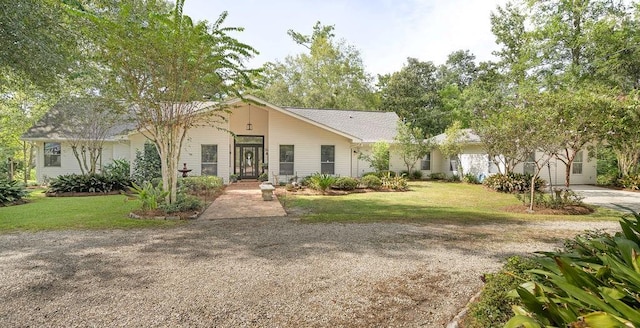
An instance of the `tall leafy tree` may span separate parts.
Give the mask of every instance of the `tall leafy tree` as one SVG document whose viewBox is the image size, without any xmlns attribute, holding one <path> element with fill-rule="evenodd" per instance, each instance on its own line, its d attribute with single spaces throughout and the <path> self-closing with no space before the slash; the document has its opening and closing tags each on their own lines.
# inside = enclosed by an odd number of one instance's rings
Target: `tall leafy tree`
<svg viewBox="0 0 640 328">
<path fill-rule="evenodd" d="M 13 74 L 28 81 L 34 85 L 49 88 L 56 85 L 62 76 L 66 75 L 76 62 L 77 38 L 73 22 L 66 13 L 63 1 L 55 0 L 18 0 L 16 1 L 0 1 L 0 73 L 0 83 L 7 83 L 3 78 L 9 74 Z"/>
<path fill-rule="evenodd" d="M 265 64 L 263 73 L 256 81 L 260 89 L 253 91 L 256 95 L 279 105 L 287 106 L 315 108 L 354 109 L 375 109 L 379 106 L 372 85 L 373 78 L 365 70 L 360 53 L 356 48 L 348 44 L 343 40 L 335 41 L 334 26 L 322 24 L 318 22 L 314 25 L 312 35 L 307 35 L 291 30 L 287 31 L 292 40 L 305 48 L 308 52 L 286 57 L 283 62 L 277 61 Z"/>
<path fill-rule="evenodd" d="M 219 126 L 224 117 L 223 109 L 213 102 L 202 102 L 203 97 L 220 100 L 230 95 L 239 95 L 241 91 L 250 85 L 249 77 L 252 72 L 244 68 L 243 61 L 257 53 L 253 48 L 231 37 L 226 33 L 243 29 L 223 26 L 227 13 L 223 12 L 212 25 L 204 21 L 195 23 L 183 13 L 184 0 L 178 0 L 170 13 L 166 10 L 167 4 L 161 1 L 144 1 L 122 0 L 117 12 L 112 15 L 99 17 L 91 16 L 99 34 L 96 42 L 100 49 L 103 62 L 110 70 L 111 90 L 131 105 L 133 117 L 139 131 L 155 144 L 160 154 L 164 189 L 168 191 L 167 202 L 172 203 L 176 200 L 177 172 L 182 145 L 189 129 L 199 125 Z"/>
<path fill-rule="evenodd" d="M 420 128 L 428 137 L 441 133 L 451 122 L 451 117 L 442 110 L 442 105 L 439 93 L 439 87 L 437 77 L 437 67 L 431 62 L 423 62 L 415 58 L 407 58 L 407 64 L 399 71 L 379 78 L 383 83 L 380 92 L 382 110 L 396 112 L 401 119 L 415 127 Z"/>
<path fill-rule="evenodd" d="M 468 50 L 457 50 L 449 55 L 444 65 L 441 65 L 438 69 L 439 96 L 441 100 L 442 110 L 450 116 L 452 121 L 460 121 L 462 128 L 469 128 L 474 115 L 467 108 L 464 104 L 465 100 L 463 93 L 472 83 L 476 79 L 478 72 L 478 68 L 475 62 L 475 56 Z"/>
</svg>

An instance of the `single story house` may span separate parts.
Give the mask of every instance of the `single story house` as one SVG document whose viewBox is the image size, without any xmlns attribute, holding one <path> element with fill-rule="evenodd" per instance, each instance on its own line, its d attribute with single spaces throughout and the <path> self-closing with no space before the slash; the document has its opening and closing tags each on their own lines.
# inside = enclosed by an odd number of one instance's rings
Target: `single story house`
<svg viewBox="0 0 640 328">
<path fill-rule="evenodd" d="M 303 177 L 319 172 L 342 176 L 357 177 L 374 170 L 359 154 L 369 151 L 372 144 L 378 141 L 393 142 L 399 117 L 393 112 L 316 109 L 280 107 L 249 95 L 241 99 L 237 98 L 225 101 L 230 113 L 225 113 L 226 122 L 221 127 L 202 126 L 189 129 L 181 151 L 180 168 L 184 162 L 192 175 L 216 175 L 228 182 L 231 175 L 235 174 L 241 179 L 257 179 L 261 173 L 267 173 L 270 181 L 287 181 L 294 177 Z M 73 129 L 73 124 L 62 127 L 61 107 L 68 106 L 83 107 L 82 99 L 72 99 L 59 102 L 43 118 L 22 136 L 23 140 L 36 142 L 36 173 L 39 183 L 60 175 L 82 172 L 72 152 L 68 130 Z M 99 165 L 101 167 L 116 159 L 134 160 L 137 150 L 142 150 L 147 139 L 128 122 L 111 129 L 106 136 Z M 404 167 L 400 157 L 391 154 L 390 170 L 399 171 Z M 204 108 L 214 103 L 201 103 Z"/>
<path fill-rule="evenodd" d="M 461 139 L 459 140 L 462 145 L 462 152 L 460 155 L 461 166 L 464 174 L 470 173 L 476 176 L 488 176 L 505 170 L 503 165 L 499 166 L 495 163 L 500 161 L 490 160 L 489 156 L 484 149 L 481 138 L 470 129 L 463 130 Z M 571 171 L 570 182 L 575 185 L 584 184 L 596 184 L 597 176 L 597 160 L 588 156 L 587 150 L 583 150 L 578 153 L 572 165 Z M 445 158 L 439 150 L 435 149 L 424 159 L 429 159 L 430 167 L 425 167 L 425 162 L 423 159 L 423 173 L 441 172 L 449 176 L 457 174 L 457 164 L 456 159 Z M 556 158 L 552 158 L 548 166 L 545 166 L 539 176 L 542 179 L 555 186 L 560 186 L 565 184 L 565 164 Z M 519 173 L 533 173 L 535 166 L 532 161 L 526 161 L 515 166 L 514 172 Z M 442 143 L 447 136 L 443 133 L 432 138 L 432 142 L 437 145 Z M 539 152 L 531 155 L 537 158 L 542 158 L 543 154 Z M 432 169 L 427 172 L 426 168 Z"/>
<path fill-rule="evenodd" d="M 362 155 L 370 154 L 372 145 L 380 140 L 390 143 L 390 170 L 397 172 L 407 169 L 398 153 L 394 151 L 393 143 L 399 118 L 394 112 L 339 110 L 283 107 L 272 104 L 248 94 L 244 99 L 237 98 L 228 100 L 224 103 L 229 109 L 222 126 L 201 126 L 190 129 L 183 144 L 179 168 L 184 164 L 191 170 L 190 175 L 216 175 L 228 182 L 232 174 L 241 179 L 256 179 L 265 172 L 272 183 L 285 182 L 296 177 L 301 178 L 318 172 L 341 176 L 359 177 L 373 170 L 368 162 L 362 159 Z M 82 99 L 70 98 L 59 102 L 37 123 L 22 136 L 23 140 L 34 142 L 36 146 L 36 175 L 38 183 L 63 174 L 82 173 L 71 148 L 70 130 L 74 130 L 74 124 L 63 113 L 78 111 L 95 103 L 87 104 Z M 116 159 L 125 159 L 132 162 L 138 150 L 142 150 L 147 139 L 129 122 L 123 122 L 111 128 L 105 136 L 98 169 Z M 477 135 L 468 130 L 465 134 L 463 152 L 460 157 L 465 172 L 488 175 L 498 172 L 497 168 L 488 158 Z M 414 166 L 426 176 L 432 173 L 456 174 L 457 165 L 434 149 Z M 583 157 L 581 174 L 574 169 L 573 184 L 595 183 L 595 162 Z M 562 163 L 552 163 L 552 183 L 562 182 L 564 178 Z M 444 140 L 444 134 L 434 137 L 435 144 Z M 205 108 L 216 104 L 204 101 L 200 107 Z"/>
</svg>

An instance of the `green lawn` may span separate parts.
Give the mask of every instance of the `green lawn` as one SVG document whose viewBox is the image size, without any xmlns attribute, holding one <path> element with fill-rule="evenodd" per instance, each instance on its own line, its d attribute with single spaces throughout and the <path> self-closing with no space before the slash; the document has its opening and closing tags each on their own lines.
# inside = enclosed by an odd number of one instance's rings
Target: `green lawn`
<svg viewBox="0 0 640 328">
<path fill-rule="evenodd" d="M 579 216 L 573 215 L 567 216 L 512 213 L 504 210 L 507 206 L 521 204 L 514 195 L 492 192 L 479 185 L 474 185 L 459 183 L 429 182 L 416 182 L 410 184 L 410 192 L 384 192 L 358 193 L 342 196 L 298 195 L 290 192 L 282 198 L 287 210 L 302 214 L 304 220 L 315 222 L 359 222 L 382 221 L 401 221 L 424 222 L 443 221 L 459 223 L 476 223 L 484 221 L 523 220 L 547 220 L 551 219 L 562 220 L 617 220 L 622 214 L 608 209 L 598 209 L 594 214 Z"/>
<path fill-rule="evenodd" d="M 30 231 L 78 229 L 117 229 L 164 226 L 172 226 L 180 223 L 175 221 L 153 220 L 139 220 L 127 218 L 129 213 L 140 206 L 138 201 L 126 200 L 125 196 L 120 195 L 81 197 L 45 197 L 41 190 L 32 192 L 28 198 L 30 202 L 26 204 L 6 207 L 0 207 L 0 232 L 5 232 L 25 230 Z"/>
</svg>

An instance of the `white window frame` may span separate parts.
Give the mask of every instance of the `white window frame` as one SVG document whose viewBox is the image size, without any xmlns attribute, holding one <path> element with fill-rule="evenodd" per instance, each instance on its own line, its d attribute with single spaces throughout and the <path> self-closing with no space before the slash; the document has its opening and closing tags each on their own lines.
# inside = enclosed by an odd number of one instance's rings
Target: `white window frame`
<svg viewBox="0 0 640 328">
<path fill-rule="evenodd" d="M 213 176 L 217 176 L 218 172 L 218 145 L 216 144 L 201 144 L 201 175 Z M 215 153 L 215 161 L 205 161 L 204 154 L 205 156 L 205 150 L 204 152 L 205 147 L 214 147 Z M 211 170 L 205 169 L 205 167 L 209 167 L 213 168 L 213 172 L 206 172 Z"/>
<path fill-rule="evenodd" d="M 581 150 L 576 153 L 576 154 L 572 163 L 572 174 L 576 175 L 580 175 L 583 174 L 584 155 L 582 150 Z"/>
<path fill-rule="evenodd" d="M 334 175 L 335 173 L 335 145 L 321 145 L 321 168 L 320 172 L 323 174 L 327 174 Z M 328 153 L 326 153 L 327 154 L 329 158 L 323 158 L 324 154 L 325 155 L 325 149 L 332 149 L 332 152 Z M 333 160 L 331 160 L 331 157 L 333 157 Z"/>
<path fill-rule="evenodd" d="M 43 147 L 44 158 L 43 167 L 61 167 L 61 150 L 62 150 L 60 142 L 44 142 Z M 53 158 L 57 158 L 54 164 L 51 164 Z M 53 146 L 47 147 L 48 144 Z"/>
<path fill-rule="evenodd" d="M 425 155 L 425 156 L 421 161 L 421 170 L 424 171 L 431 171 L 431 152 L 430 152 Z"/>
<path fill-rule="evenodd" d="M 289 145 L 279 145 L 279 175 L 294 175 L 295 169 L 295 145 L 287 144 Z M 291 157 L 289 162 L 289 154 L 283 153 L 283 147 L 291 147 Z M 291 167 L 291 170 L 283 170 L 283 164 L 285 164 L 284 167 Z M 285 148 L 284 151 L 288 151 Z M 282 160 L 285 159 L 285 161 Z"/>
</svg>

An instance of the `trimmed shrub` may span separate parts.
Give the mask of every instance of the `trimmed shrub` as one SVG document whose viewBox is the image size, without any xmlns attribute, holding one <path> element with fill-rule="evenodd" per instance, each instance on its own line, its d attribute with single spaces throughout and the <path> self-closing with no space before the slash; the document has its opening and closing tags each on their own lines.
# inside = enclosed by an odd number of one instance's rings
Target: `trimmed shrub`
<svg viewBox="0 0 640 328">
<path fill-rule="evenodd" d="M 313 176 L 306 176 L 302 178 L 300 182 L 300 185 L 306 187 L 310 187 L 311 185 L 311 177 Z"/>
<path fill-rule="evenodd" d="M 186 191 L 188 193 L 195 195 L 207 195 L 212 193 L 222 188 L 223 186 L 223 182 L 222 178 L 215 176 L 194 176 L 190 177 L 179 178 L 178 183 L 179 188 Z"/>
<path fill-rule="evenodd" d="M 194 196 L 183 193 L 178 193 L 176 200 L 173 204 L 162 203 L 157 207 L 167 213 L 186 212 L 197 211 L 201 210 L 204 205 L 204 202 L 198 198 Z"/>
<path fill-rule="evenodd" d="M 23 185 L 17 181 L 9 181 L 5 179 L 0 179 L 0 206 L 5 206 L 9 204 L 20 200 L 25 197 L 29 193 L 25 189 Z"/>
<path fill-rule="evenodd" d="M 512 297 L 507 297 L 508 292 L 514 289 L 525 279 L 530 280 L 534 276 L 528 271 L 539 267 L 533 259 L 524 257 L 515 256 L 509 258 L 501 270 L 492 274 L 485 274 L 483 277 L 485 284 L 479 298 L 469 307 L 468 314 L 465 320 L 465 327 L 472 328 L 476 328 L 503 327 L 513 314 L 512 310 L 512 306 L 520 304 L 519 299 Z"/>
<path fill-rule="evenodd" d="M 349 177 L 340 177 L 336 179 L 336 181 L 332 186 L 333 189 L 346 190 L 350 191 L 356 189 L 359 183 L 356 179 Z"/>
<path fill-rule="evenodd" d="M 82 175 L 78 174 L 70 174 L 68 175 L 64 175 L 51 179 L 47 192 L 52 193 L 77 192 L 100 193 L 106 193 L 114 191 L 128 190 L 132 184 L 130 177 L 114 176 L 108 176 L 97 174 Z"/>
<path fill-rule="evenodd" d="M 452 175 L 446 178 L 446 181 L 449 182 L 459 182 L 461 181 L 461 177 L 459 175 L 455 174 Z"/>
<path fill-rule="evenodd" d="M 335 184 L 337 178 L 331 175 L 317 173 L 313 175 L 312 175 L 310 179 L 310 187 L 314 189 L 319 190 L 323 192 L 330 188 L 331 186 Z"/>
<path fill-rule="evenodd" d="M 136 155 L 133 164 L 133 178 L 136 183 L 141 184 L 145 181 L 151 181 L 155 178 L 159 178 L 162 176 L 161 169 L 161 161 L 160 156 L 154 144 L 146 141 L 142 153 L 140 150 L 136 150 Z"/>
<path fill-rule="evenodd" d="M 373 189 L 376 190 L 380 189 L 382 186 L 382 182 L 380 178 L 375 175 L 366 175 L 361 178 L 361 183 L 367 188 Z"/>
<path fill-rule="evenodd" d="M 537 192 L 534 193 L 534 205 L 537 206 L 546 208 L 559 209 L 569 206 L 581 206 L 585 204 L 581 201 L 585 198 L 569 189 L 558 189 L 552 194 Z M 531 195 L 527 191 L 527 193 L 516 194 L 516 197 L 525 204 L 530 204 Z"/>
<path fill-rule="evenodd" d="M 636 213 L 634 219 L 622 218 L 620 222 L 621 230 L 613 237 L 605 234 L 578 235 L 572 243 L 565 243 L 565 250 L 543 253 L 536 261 L 543 268 L 531 272 L 536 276 L 529 281 L 517 287 L 511 294 L 520 298 L 522 306 L 513 308 L 515 316 L 508 321 L 505 327 L 519 327 L 523 325 L 530 327 L 640 327 L 640 276 L 638 263 L 640 246 L 640 216 Z"/>
<path fill-rule="evenodd" d="M 267 173 L 263 173 L 259 175 L 258 180 L 262 182 L 267 181 L 268 181 L 268 175 Z"/>
<path fill-rule="evenodd" d="M 508 174 L 495 174 L 488 177 L 484 180 L 483 184 L 489 188 L 499 192 L 510 193 L 521 193 L 530 190 L 531 178 L 533 177 L 529 174 L 510 173 Z M 541 191 L 547 183 L 538 176 L 535 181 L 535 190 Z"/>
<path fill-rule="evenodd" d="M 480 184 L 480 182 L 477 176 L 471 173 L 467 173 L 463 178 L 463 182 L 471 184 Z"/>
<path fill-rule="evenodd" d="M 429 175 L 429 179 L 434 180 L 445 180 L 447 178 L 445 174 L 443 173 L 437 172 L 439 173 L 432 173 Z"/>
<path fill-rule="evenodd" d="M 415 180 L 421 180 L 423 177 L 423 172 L 419 170 L 414 170 L 416 171 L 412 171 L 410 175 L 409 174 L 410 179 Z"/>
<path fill-rule="evenodd" d="M 130 162 L 125 159 L 115 159 L 110 163 L 104 166 L 102 173 L 103 175 L 108 176 L 126 177 L 126 178 L 130 177 Z"/>
</svg>

